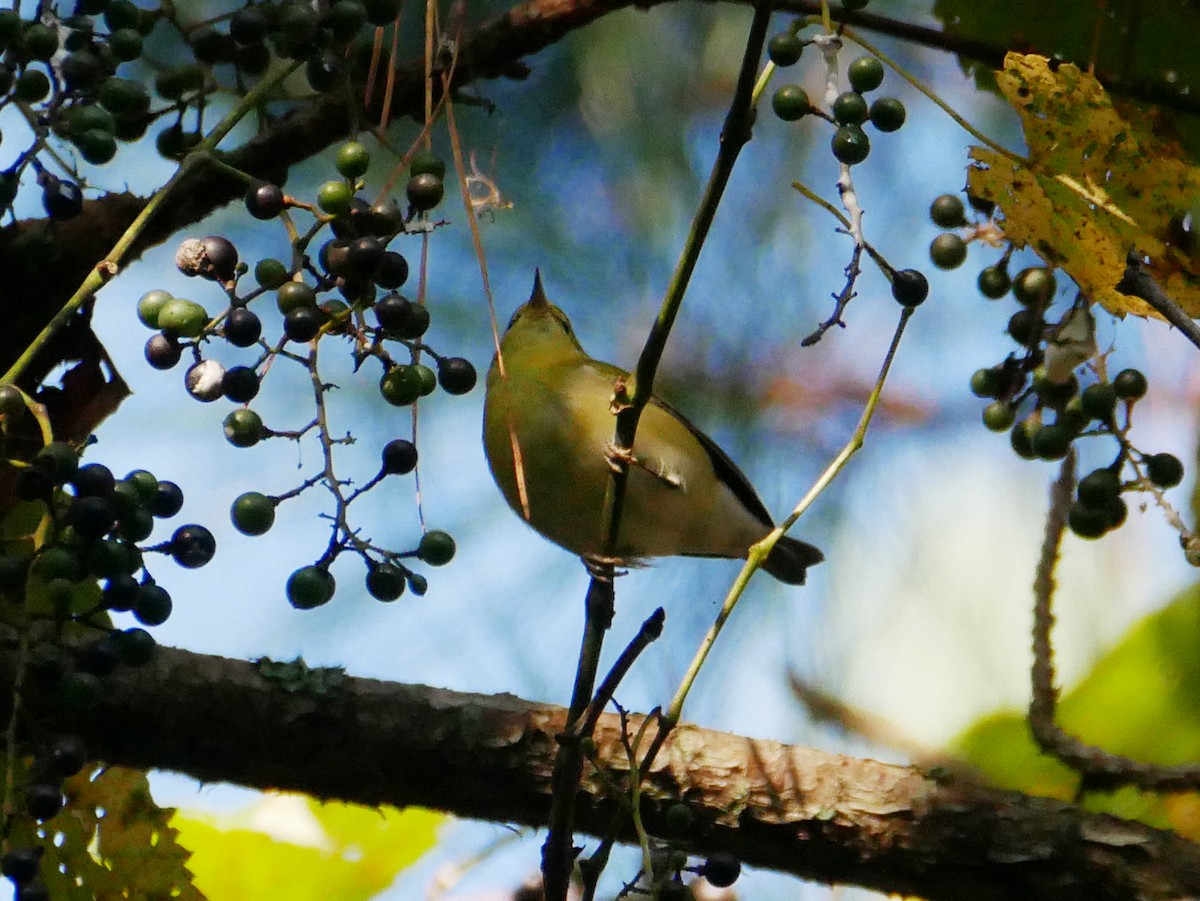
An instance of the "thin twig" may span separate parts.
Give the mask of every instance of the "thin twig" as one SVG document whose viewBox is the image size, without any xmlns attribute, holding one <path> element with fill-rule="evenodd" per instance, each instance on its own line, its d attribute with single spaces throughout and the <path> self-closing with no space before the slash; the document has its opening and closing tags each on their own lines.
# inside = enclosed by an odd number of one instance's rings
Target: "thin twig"
<svg viewBox="0 0 1200 901">
<path fill-rule="evenodd" d="M 652 396 L 654 379 L 669 334 L 734 165 L 742 147 L 750 140 L 753 117 L 752 97 L 771 13 L 769 0 L 757 0 L 735 91 L 720 137 L 718 153 L 673 276 L 634 373 L 632 389 L 626 396 L 624 384 L 614 385 L 614 395 L 621 408 L 617 415 L 614 442 L 616 463 L 606 492 L 602 519 L 606 559 L 616 557 L 628 466 L 622 458 L 631 454 L 641 413 Z M 577 740 L 564 740 L 556 761 L 552 817 L 542 857 L 546 901 L 565 901 L 574 854 L 571 838 L 574 802 L 582 765 Z M 571 731 L 591 699 L 603 638 L 612 616 L 612 583 L 593 577 L 588 593 L 587 618 L 567 728 Z M 608 601 L 604 609 L 591 601 L 602 596 Z"/>
<path fill-rule="evenodd" d="M 1127 256 L 1125 271 L 1115 288 L 1122 293 L 1139 298 L 1148 304 L 1172 325 L 1180 330 L 1186 338 L 1200 349 L 1200 327 L 1162 288 L 1150 273 L 1137 253 L 1132 252 Z"/>
<path fill-rule="evenodd" d="M 1064 731 L 1055 721 L 1059 689 L 1054 684 L 1055 675 L 1052 643 L 1054 576 L 1062 536 L 1065 530 L 1075 482 L 1075 456 L 1072 448 L 1062 462 L 1059 475 L 1051 489 L 1051 501 L 1041 553 L 1034 580 L 1034 620 L 1033 643 L 1034 660 L 1031 671 L 1030 729 L 1038 746 L 1080 774 L 1080 790 L 1111 790 L 1127 784 L 1149 791 L 1195 790 L 1200 784 L 1200 765 L 1161 766 L 1133 760 L 1086 743 Z"/>
</svg>

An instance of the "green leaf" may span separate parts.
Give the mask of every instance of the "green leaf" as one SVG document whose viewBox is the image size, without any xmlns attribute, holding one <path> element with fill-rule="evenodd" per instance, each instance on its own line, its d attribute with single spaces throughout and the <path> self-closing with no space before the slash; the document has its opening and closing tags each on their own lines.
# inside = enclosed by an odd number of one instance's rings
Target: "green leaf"
<svg viewBox="0 0 1200 901">
<path fill-rule="evenodd" d="M 1058 724 L 1070 734 L 1111 753 L 1149 763 L 1176 764 L 1200 760 L 1200 584 L 1182 593 L 1170 604 L 1135 624 L 1117 646 L 1107 653 L 1059 705 Z M 1035 747 L 1023 712 L 992 714 L 970 727 L 953 743 L 957 751 L 988 780 L 1000 786 L 1050 797 L 1072 798 L 1079 778 L 1060 763 L 1043 754 Z M 1089 799 L 1088 807 L 1173 828 L 1194 839 L 1200 836 L 1200 805 L 1195 797 L 1178 796 L 1167 802 L 1157 796 L 1126 790 Z"/>
<path fill-rule="evenodd" d="M 188 865 L 194 871 L 196 886 L 212 898 L 275 897 L 298 901 L 328 899 L 330 886 L 336 885 L 339 901 L 367 900 L 394 882 L 396 876 L 436 844 L 437 830 L 446 819 L 445 815 L 417 808 L 401 810 L 319 802 L 299 795 L 271 795 L 238 814 L 217 817 L 196 813 L 177 813 L 172 822 L 179 830 L 182 842 L 193 851 Z"/>
</svg>

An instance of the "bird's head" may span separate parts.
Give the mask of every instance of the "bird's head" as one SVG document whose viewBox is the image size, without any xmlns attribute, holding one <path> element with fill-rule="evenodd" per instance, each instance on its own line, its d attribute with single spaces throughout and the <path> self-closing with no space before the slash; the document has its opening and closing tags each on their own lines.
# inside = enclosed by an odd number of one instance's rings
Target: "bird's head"
<svg viewBox="0 0 1200 901">
<path fill-rule="evenodd" d="M 539 271 L 535 271 L 535 281 L 530 299 L 513 313 L 501 343 L 501 352 L 509 364 L 515 355 L 519 363 L 527 360 L 540 365 L 547 365 L 562 359 L 586 356 L 576 337 L 566 314 L 548 300 L 544 291 Z"/>
</svg>

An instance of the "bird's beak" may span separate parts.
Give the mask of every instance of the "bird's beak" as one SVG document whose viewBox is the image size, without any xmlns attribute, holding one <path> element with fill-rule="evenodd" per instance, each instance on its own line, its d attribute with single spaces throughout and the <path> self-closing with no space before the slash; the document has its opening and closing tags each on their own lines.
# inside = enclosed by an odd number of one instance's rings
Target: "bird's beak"
<svg viewBox="0 0 1200 901">
<path fill-rule="evenodd" d="M 540 275 L 540 269 L 535 269 L 535 279 L 530 299 L 528 304 L 544 307 L 549 305 L 549 301 L 545 294 Z"/>
</svg>

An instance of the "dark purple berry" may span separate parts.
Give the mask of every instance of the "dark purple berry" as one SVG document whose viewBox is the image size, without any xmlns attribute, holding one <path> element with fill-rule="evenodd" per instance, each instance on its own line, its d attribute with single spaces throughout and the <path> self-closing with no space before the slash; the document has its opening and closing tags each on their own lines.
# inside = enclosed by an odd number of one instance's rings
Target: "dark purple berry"
<svg viewBox="0 0 1200 901">
<path fill-rule="evenodd" d="M 256 343 L 261 335 L 262 328 L 260 319 L 256 314 L 242 307 L 234 307 L 230 312 L 225 323 L 224 332 L 226 339 L 236 347 L 248 347 Z"/>
<path fill-rule="evenodd" d="M 382 472 L 386 474 L 405 474 L 415 469 L 418 457 L 417 450 L 413 442 L 403 439 L 393 439 L 386 444 L 382 452 Z"/>
</svg>

